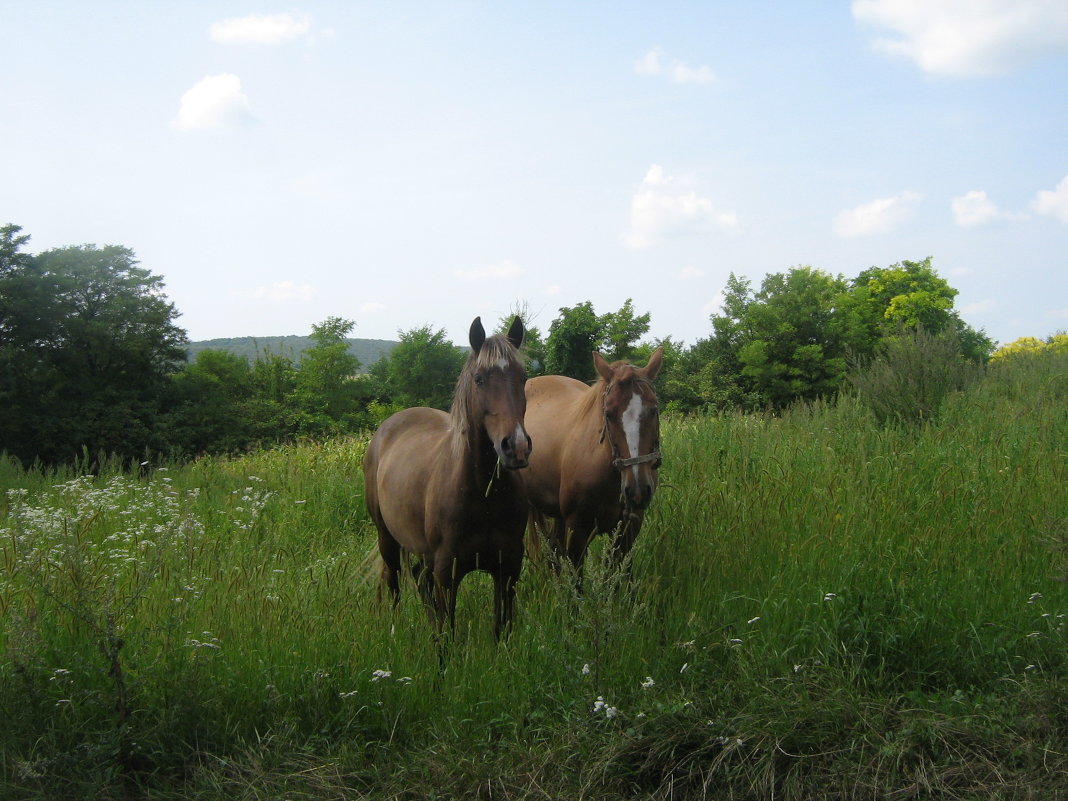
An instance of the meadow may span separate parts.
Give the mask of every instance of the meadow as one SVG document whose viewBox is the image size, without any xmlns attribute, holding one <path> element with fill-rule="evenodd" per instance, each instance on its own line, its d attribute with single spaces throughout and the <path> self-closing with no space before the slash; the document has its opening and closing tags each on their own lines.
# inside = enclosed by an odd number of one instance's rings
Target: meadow
<svg viewBox="0 0 1068 801">
<path fill-rule="evenodd" d="M 0 798 L 399 799 L 1068 799 L 1068 357 L 1053 353 L 992 366 L 978 383 L 948 399 L 935 421 L 881 425 L 866 406 L 852 399 L 798 406 L 778 416 L 732 415 L 664 419 L 661 485 L 625 575 L 606 566 L 599 537 L 581 589 L 540 550 L 525 563 L 514 630 L 499 646 L 492 641 L 489 579 L 475 573 L 461 586 L 455 633 L 443 662 L 410 582 L 397 611 L 377 602 L 375 538 L 363 504 L 360 462 L 368 438 L 354 437 L 129 471 L 28 470 L 0 461 Z"/>
</svg>

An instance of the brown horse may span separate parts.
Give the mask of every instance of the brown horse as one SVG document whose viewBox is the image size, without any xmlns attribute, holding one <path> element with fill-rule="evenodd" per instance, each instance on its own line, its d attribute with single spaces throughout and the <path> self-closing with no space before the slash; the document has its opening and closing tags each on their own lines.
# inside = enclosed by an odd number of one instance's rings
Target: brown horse
<svg viewBox="0 0 1068 801">
<path fill-rule="evenodd" d="M 525 330 L 518 316 L 507 334 L 487 337 L 478 317 L 470 327 L 471 352 L 457 382 L 450 413 L 423 407 L 406 409 L 391 416 L 377 430 L 364 457 L 365 496 L 369 513 L 378 531 L 379 550 L 383 560 L 382 581 L 396 605 L 400 599 L 399 579 L 402 551 L 411 556 L 411 568 L 432 620 L 440 631 L 446 619 L 454 625 L 457 588 L 462 578 L 473 570 L 485 570 L 494 577 L 495 635 L 498 639 L 511 620 L 523 553 L 523 537 L 528 511 L 520 479 L 514 471 L 527 466 L 532 444 L 524 427 L 526 373 L 517 351 Z"/>
<path fill-rule="evenodd" d="M 527 383 L 527 430 L 539 445 L 522 476 L 533 511 L 553 521 L 547 536 L 556 551 L 563 554 L 580 569 L 589 543 L 595 532 L 615 533 L 614 558 L 620 561 L 632 547 L 657 485 L 657 470 L 661 464 L 658 401 L 652 384 L 662 364 L 662 349 L 657 349 L 643 368 L 620 362 L 610 364 L 598 353 L 592 354 L 599 379 L 591 386 L 571 378 L 556 375 L 531 378 Z"/>
</svg>

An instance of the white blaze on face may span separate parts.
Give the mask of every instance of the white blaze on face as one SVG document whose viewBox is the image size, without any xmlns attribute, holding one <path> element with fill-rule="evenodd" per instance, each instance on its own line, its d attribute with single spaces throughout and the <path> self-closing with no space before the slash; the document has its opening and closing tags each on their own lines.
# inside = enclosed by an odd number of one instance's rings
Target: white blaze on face
<svg viewBox="0 0 1068 801">
<path fill-rule="evenodd" d="M 622 426 L 627 443 L 630 457 L 639 456 L 640 438 L 640 418 L 643 407 L 642 399 L 639 393 L 635 392 L 632 396 L 631 400 L 622 415 Z M 634 464 L 632 467 L 636 480 L 638 476 L 638 466 Z"/>
</svg>

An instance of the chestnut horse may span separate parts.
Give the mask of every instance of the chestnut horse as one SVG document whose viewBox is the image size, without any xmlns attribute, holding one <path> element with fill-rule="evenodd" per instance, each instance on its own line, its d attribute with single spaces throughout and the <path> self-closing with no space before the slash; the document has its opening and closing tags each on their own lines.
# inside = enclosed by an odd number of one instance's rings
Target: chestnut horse
<svg viewBox="0 0 1068 801">
<path fill-rule="evenodd" d="M 491 573 L 494 581 L 495 635 L 498 639 L 510 623 L 524 550 L 523 539 L 529 509 L 516 470 L 527 466 L 532 444 L 524 426 L 526 372 L 517 351 L 523 339 L 524 326 L 517 316 L 507 334 L 487 337 L 478 317 L 470 327 L 471 352 L 458 379 L 450 412 L 422 407 L 406 409 L 388 417 L 373 437 L 363 460 L 366 505 L 378 532 L 379 550 L 383 560 L 382 581 L 396 605 L 400 599 L 399 573 L 403 551 L 410 556 L 411 568 L 431 618 L 440 632 L 446 620 L 454 627 L 457 586 L 466 574 L 477 569 Z"/>
<path fill-rule="evenodd" d="M 522 476 L 533 512 L 550 520 L 552 524 L 546 534 L 552 546 L 580 569 L 590 540 L 596 532 L 614 533 L 614 559 L 621 560 L 631 549 L 657 485 L 657 471 L 661 463 L 658 400 L 652 384 L 662 364 L 662 349 L 657 348 L 643 368 L 620 362 L 609 364 L 598 352 L 592 355 L 599 379 L 591 386 L 569 377 L 555 375 L 535 377 L 527 381 L 527 430 L 539 445 Z"/>
</svg>

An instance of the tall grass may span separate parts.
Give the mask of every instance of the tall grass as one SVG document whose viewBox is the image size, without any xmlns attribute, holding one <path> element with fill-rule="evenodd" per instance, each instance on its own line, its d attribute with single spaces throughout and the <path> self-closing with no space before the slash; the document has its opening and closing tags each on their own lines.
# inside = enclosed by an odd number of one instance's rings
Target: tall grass
<svg viewBox="0 0 1068 801">
<path fill-rule="evenodd" d="M 883 426 L 857 401 L 803 406 L 779 417 L 727 416 L 664 421 L 662 484 L 632 557 L 632 581 L 607 566 L 599 537 L 580 594 L 571 576 L 537 560 L 525 565 L 515 630 L 499 647 L 492 642 L 490 581 L 476 573 L 461 586 L 456 634 L 443 664 L 411 585 L 397 611 L 375 601 L 374 535 L 363 506 L 360 462 L 366 439 L 354 438 L 156 468 L 146 475 L 25 472 L 0 462 L 0 719 L 0 797 L 303 798 L 1055 798 L 1063 795 L 1068 746 L 1065 614 L 1068 610 L 1067 362 L 1053 355 L 1048 360 L 1006 363 L 941 407 L 937 423 Z"/>
</svg>

